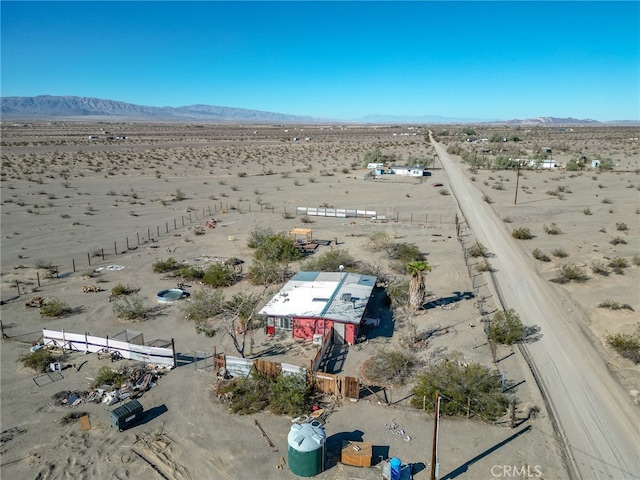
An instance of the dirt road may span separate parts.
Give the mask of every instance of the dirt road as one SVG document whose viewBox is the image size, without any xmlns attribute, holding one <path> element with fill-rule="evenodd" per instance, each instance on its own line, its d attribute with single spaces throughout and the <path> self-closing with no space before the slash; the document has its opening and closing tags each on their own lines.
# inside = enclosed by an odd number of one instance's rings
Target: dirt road
<svg viewBox="0 0 640 480">
<path fill-rule="evenodd" d="M 495 280 L 507 307 L 515 309 L 526 325 L 537 325 L 541 330 L 542 338 L 537 342 L 523 346 L 524 354 L 529 356 L 532 365 L 567 448 L 569 469 L 574 471 L 574 476 L 583 479 L 640 479 L 640 447 L 639 412 L 631 403 L 627 392 L 612 378 L 599 354 L 579 328 L 581 311 L 567 295 L 537 274 L 532 259 L 511 235 L 506 225 L 483 199 L 482 194 L 463 172 L 463 166 L 447 154 L 445 148 L 431 140 L 450 181 L 450 187 L 476 239 L 486 246 L 496 256 L 490 261 L 495 270 Z"/>
</svg>

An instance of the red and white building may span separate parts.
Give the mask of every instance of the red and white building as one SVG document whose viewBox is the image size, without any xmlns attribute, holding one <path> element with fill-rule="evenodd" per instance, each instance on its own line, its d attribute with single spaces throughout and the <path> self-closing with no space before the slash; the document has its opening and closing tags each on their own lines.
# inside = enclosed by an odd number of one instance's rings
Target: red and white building
<svg viewBox="0 0 640 480">
<path fill-rule="evenodd" d="M 313 340 L 315 335 L 323 335 L 333 327 L 335 333 L 350 344 L 354 344 L 363 325 L 367 307 L 377 280 L 375 276 L 344 272 L 299 272 L 258 312 L 267 317 L 267 334 L 273 335 L 278 330 L 291 330 L 294 339 Z"/>
</svg>

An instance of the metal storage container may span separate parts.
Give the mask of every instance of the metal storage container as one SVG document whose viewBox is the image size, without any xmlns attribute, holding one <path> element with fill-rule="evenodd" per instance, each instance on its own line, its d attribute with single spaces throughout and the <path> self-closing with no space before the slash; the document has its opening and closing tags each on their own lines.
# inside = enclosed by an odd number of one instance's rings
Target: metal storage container
<svg viewBox="0 0 640 480">
<path fill-rule="evenodd" d="M 297 424 L 292 425 L 288 438 L 288 462 L 291 472 L 299 476 L 306 477 L 310 477 L 319 474 L 324 470 L 326 433 L 321 423 L 317 421 L 313 421 L 309 423 Z"/>
<path fill-rule="evenodd" d="M 125 404 L 111 411 L 111 422 L 113 427 L 117 427 L 121 432 L 132 424 L 136 422 L 141 418 L 143 411 L 142 405 L 136 400 L 131 400 Z"/>
</svg>

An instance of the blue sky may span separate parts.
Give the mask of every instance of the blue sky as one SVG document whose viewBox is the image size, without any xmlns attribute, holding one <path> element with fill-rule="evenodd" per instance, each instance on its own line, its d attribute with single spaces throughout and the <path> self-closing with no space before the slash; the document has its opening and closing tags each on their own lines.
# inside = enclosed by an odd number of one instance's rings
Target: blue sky
<svg viewBox="0 0 640 480">
<path fill-rule="evenodd" d="M 482 119 L 507 119 L 546 116 L 586 118 L 601 120 L 640 120 L 640 2 L 614 2 L 461 2 L 203 2 L 23 2 L 1 1 L 1 96 L 70 95 L 97 97 L 153 106 L 216 105 L 347 120 L 371 114 L 408 115 L 433 115 Z"/>
</svg>

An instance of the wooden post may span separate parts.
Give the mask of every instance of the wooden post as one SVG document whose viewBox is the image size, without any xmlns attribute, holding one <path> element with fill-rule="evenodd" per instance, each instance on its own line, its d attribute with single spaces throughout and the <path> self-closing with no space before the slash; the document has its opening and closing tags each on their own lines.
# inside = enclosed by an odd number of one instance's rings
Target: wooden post
<svg viewBox="0 0 640 480">
<path fill-rule="evenodd" d="M 189 221 L 191 224 L 192 221 L 191 212 L 189 212 Z"/>
<path fill-rule="evenodd" d="M 75 259 L 72 259 L 72 268 L 74 273 L 76 272 L 75 261 Z"/>
<path fill-rule="evenodd" d="M 10 338 L 5 334 L 2 321 L 0 318 L 0 330 L 2 337 L 2 339 L 5 339 Z"/>
<path fill-rule="evenodd" d="M 467 409 L 467 419 L 471 418 L 470 417 L 470 409 L 471 401 L 471 397 L 468 398 Z"/>
<path fill-rule="evenodd" d="M 184 223 L 184 217 L 185 216 L 181 215 L 181 218 L 182 226 L 186 225 Z"/>
<path fill-rule="evenodd" d="M 157 226 L 157 237 L 159 238 L 160 235 L 159 230 L 159 226 Z"/>
<path fill-rule="evenodd" d="M 175 343 L 173 338 L 172 337 L 171 342 L 173 355 L 174 367 L 177 367 L 177 355 L 175 349 Z"/>
<path fill-rule="evenodd" d="M 87 255 L 89 266 L 91 266 L 91 263 L 90 254 L 88 251 Z"/>
<path fill-rule="evenodd" d="M 426 411 L 426 395 L 423 395 L 423 411 Z"/>
<path fill-rule="evenodd" d="M 148 236 L 147 238 L 149 242 L 151 239 L 150 230 L 149 226 L 147 230 L 148 230 L 147 234 L 148 232 Z"/>
<path fill-rule="evenodd" d="M 168 221 L 165 221 L 166 233 L 170 232 L 169 231 L 168 226 Z"/>
<path fill-rule="evenodd" d="M 126 246 L 128 251 L 130 247 L 129 248 L 129 244 L 128 237 L 126 237 Z"/>
<path fill-rule="evenodd" d="M 15 283 L 17 289 L 18 295 L 19 297 L 20 295 L 20 291 L 19 282 L 16 278 Z"/>
<path fill-rule="evenodd" d="M 173 221 L 174 219 L 174 230 L 177 229 L 176 220 L 174 217 Z"/>
<path fill-rule="evenodd" d="M 138 231 L 136 234 L 137 236 L 137 244 L 140 245 L 140 239 Z"/>
<path fill-rule="evenodd" d="M 440 404 L 439 392 L 436 392 L 435 403 L 435 410 L 433 440 L 432 448 L 431 471 L 430 480 L 436 480 L 437 472 L 437 465 L 438 461 L 437 456 L 438 432 L 439 422 L 439 402 Z"/>
<path fill-rule="evenodd" d="M 39 288 L 41 286 L 39 272 L 36 272 L 37 276 L 37 282 Z"/>
<path fill-rule="evenodd" d="M 114 242 L 114 252 L 116 256 L 117 254 L 117 245 L 115 240 Z"/>
<path fill-rule="evenodd" d="M 104 249 L 102 248 L 101 249 L 101 253 L 102 259 L 104 262 L 105 258 Z"/>
</svg>

